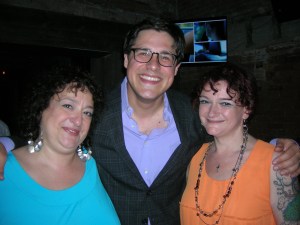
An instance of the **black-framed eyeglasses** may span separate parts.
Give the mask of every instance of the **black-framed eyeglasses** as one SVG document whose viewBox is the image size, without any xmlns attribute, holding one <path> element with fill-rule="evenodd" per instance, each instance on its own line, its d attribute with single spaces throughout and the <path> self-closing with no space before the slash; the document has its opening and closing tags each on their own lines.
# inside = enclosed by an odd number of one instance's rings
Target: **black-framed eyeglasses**
<svg viewBox="0 0 300 225">
<path fill-rule="evenodd" d="M 178 57 L 174 54 L 168 53 L 163 53 L 153 52 L 149 49 L 135 48 L 131 48 L 131 52 L 132 50 L 134 54 L 134 59 L 138 62 L 143 63 L 147 63 L 152 59 L 153 55 L 153 54 L 157 54 L 158 63 L 162 66 L 167 67 L 171 67 L 175 65 L 177 58 Z"/>
</svg>

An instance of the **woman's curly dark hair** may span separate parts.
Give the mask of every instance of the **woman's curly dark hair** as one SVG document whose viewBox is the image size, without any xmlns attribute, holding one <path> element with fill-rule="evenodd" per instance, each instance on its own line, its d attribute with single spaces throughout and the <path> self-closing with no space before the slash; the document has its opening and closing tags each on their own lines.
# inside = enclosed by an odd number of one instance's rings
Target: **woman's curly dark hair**
<svg viewBox="0 0 300 225">
<path fill-rule="evenodd" d="M 28 139 L 36 140 L 40 133 L 40 124 L 43 111 L 49 106 L 50 101 L 53 96 L 62 92 L 68 86 L 69 90 L 73 91 L 73 92 L 89 90 L 93 97 L 94 105 L 94 111 L 90 131 L 103 108 L 104 100 L 103 91 L 96 84 L 89 72 L 81 70 L 80 68 L 68 65 L 69 66 L 60 66 L 54 67 L 47 71 L 41 73 L 35 80 L 36 82 L 32 83 L 28 92 L 28 96 L 25 96 L 23 110 L 25 112 L 20 115 L 20 127 L 21 129 L 20 134 L 23 138 Z"/>
<path fill-rule="evenodd" d="M 209 84 L 211 89 L 216 92 L 218 91 L 214 87 L 215 83 L 219 81 L 226 81 L 228 85 L 227 90 L 227 94 L 233 99 L 237 93 L 238 95 L 237 103 L 244 107 L 246 107 L 250 112 L 249 116 L 252 116 L 255 110 L 257 99 L 257 86 L 255 78 L 252 74 L 248 73 L 237 65 L 228 62 L 221 65 L 206 73 L 205 75 L 201 77 L 199 82 L 195 88 L 192 94 L 192 102 L 194 107 L 197 108 L 199 107 L 199 98 L 202 91 L 205 85 Z"/>
</svg>

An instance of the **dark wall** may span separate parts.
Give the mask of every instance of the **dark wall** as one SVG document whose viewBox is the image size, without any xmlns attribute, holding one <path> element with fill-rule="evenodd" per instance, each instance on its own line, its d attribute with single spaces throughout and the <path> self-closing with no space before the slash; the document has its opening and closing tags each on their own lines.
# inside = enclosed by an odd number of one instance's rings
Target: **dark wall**
<svg viewBox="0 0 300 225">
<path fill-rule="evenodd" d="M 1 104 L 0 117 L 7 121 L 11 127 L 15 127 L 20 93 L 25 83 L 30 81 L 31 74 L 35 71 L 57 62 L 73 62 L 89 69 L 105 89 L 109 90 L 119 83 L 123 77 L 121 48 L 125 33 L 132 24 L 148 16 L 152 17 L 161 16 L 175 20 L 193 18 L 221 16 L 228 16 L 228 44 L 229 60 L 238 62 L 255 74 L 258 80 L 260 89 L 259 93 L 260 103 L 256 116 L 251 125 L 251 134 L 266 140 L 276 136 L 296 138 L 300 138 L 300 116 L 299 112 L 300 94 L 299 88 L 300 82 L 300 23 L 299 14 L 295 13 L 296 7 L 292 1 L 254 0 L 227 1 L 191 0 L 178 1 L 168 0 L 134 0 L 129 2 L 120 0 L 102 1 L 91 0 L 59 1 L 46 1 L 0 0 L 0 71 L 6 71 L 6 75 L 0 74 L 0 92 Z M 174 87 L 188 94 L 200 75 L 216 65 L 202 65 L 197 67 L 182 67 L 176 77 Z"/>
</svg>

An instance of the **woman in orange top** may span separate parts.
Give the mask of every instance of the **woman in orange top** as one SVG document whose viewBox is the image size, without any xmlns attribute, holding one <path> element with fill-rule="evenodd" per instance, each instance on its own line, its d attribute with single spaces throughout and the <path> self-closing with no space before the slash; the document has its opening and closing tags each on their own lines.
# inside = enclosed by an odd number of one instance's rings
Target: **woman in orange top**
<svg viewBox="0 0 300 225">
<path fill-rule="evenodd" d="M 210 72 L 202 78 L 197 91 L 198 95 L 196 100 L 199 104 L 199 115 L 202 123 L 208 133 L 213 136 L 213 141 L 203 145 L 191 161 L 187 175 L 187 185 L 180 203 L 181 225 L 217 224 L 230 225 L 242 225 L 300 224 L 299 185 L 297 178 L 284 177 L 272 169 L 271 161 L 276 155 L 273 146 L 248 134 L 246 122 L 254 110 L 256 95 L 256 83 L 254 77 L 247 74 L 235 65 L 227 63 Z"/>
</svg>

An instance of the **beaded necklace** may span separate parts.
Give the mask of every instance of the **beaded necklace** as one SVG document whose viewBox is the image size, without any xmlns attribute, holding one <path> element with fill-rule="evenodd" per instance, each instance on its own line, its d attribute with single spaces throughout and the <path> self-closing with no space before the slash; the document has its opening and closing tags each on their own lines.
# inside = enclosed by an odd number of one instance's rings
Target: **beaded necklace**
<svg viewBox="0 0 300 225">
<path fill-rule="evenodd" d="M 209 146 L 208 147 L 200 164 L 198 175 L 195 188 L 194 187 L 195 193 L 195 200 L 197 215 L 202 221 L 204 223 L 207 225 L 214 225 L 219 224 L 220 219 L 222 215 L 224 207 L 224 203 L 225 204 L 227 199 L 230 195 L 238 172 L 240 168 L 244 153 L 246 149 L 246 146 L 248 138 L 248 134 L 247 129 L 244 129 L 243 134 L 243 143 L 242 143 L 240 152 L 238 158 L 234 167 L 232 170 L 232 174 L 229 180 L 228 186 L 226 191 L 221 202 L 218 207 L 211 212 L 204 211 L 204 210 L 200 208 L 200 204 L 198 201 L 198 193 L 200 185 L 201 180 L 201 176 L 204 162 L 205 162 L 208 153 L 211 149 L 211 147 L 214 142 L 210 142 Z M 206 223 L 201 216 L 202 215 L 205 217 L 211 217 L 218 213 L 220 209 L 222 211 L 221 212 L 218 217 L 218 219 L 214 222 L 216 223 L 210 224 Z"/>
</svg>

